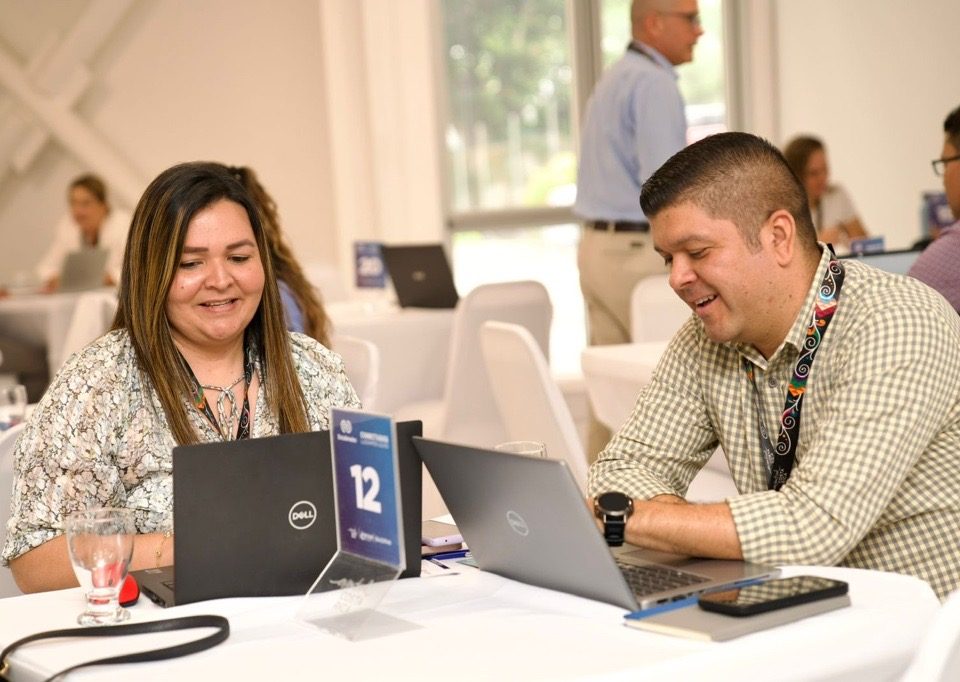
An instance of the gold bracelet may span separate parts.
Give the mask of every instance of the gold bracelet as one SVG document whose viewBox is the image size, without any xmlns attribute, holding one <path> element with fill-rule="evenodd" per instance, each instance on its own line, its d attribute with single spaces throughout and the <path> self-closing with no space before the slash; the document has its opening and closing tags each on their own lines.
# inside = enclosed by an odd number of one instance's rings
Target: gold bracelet
<svg viewBox="0 0 960 682">
<path fill-rule="evenodd" d="M 165 543 L 172 535 L 172 531 L 168 530 L 164 532 L 159 544 L 155 552 L 156 568 L 160 568 L 163 549 Z"/>
</svg>

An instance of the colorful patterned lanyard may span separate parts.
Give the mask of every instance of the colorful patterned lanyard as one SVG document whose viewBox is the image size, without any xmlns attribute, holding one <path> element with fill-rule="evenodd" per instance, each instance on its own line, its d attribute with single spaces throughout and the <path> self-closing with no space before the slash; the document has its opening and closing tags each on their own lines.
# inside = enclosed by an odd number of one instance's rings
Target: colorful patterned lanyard
<svg viewBox="0 0 960 682">
<path fill-rule="evenodd" d="M 253 375 L 257 353 L 255 344 L 245 344 L 244 384 L 245 388 L 243 405 L 238 420 L 239 424 L 236 436 L 236 440 L 246 439 L 250 437 L 249 410 L 249 388 Z M 202 386 L 182 354 L 181 359 L 189 374 L 193 385 L 193 404 L 208 420 L 218 434 L 225 441 L 230 439 L 230 433 L 225 433 L 222 425 L 214 414 L 206 397 Z M 227 426 L 232 428 L 232 418 Z"/>
<path fill-rule="evenodd" d="M 756 385 L 752 363 L 743 357 L 743 367 L 754 389 L 761 449 L 768 477 L 768 488 L 774 490 L 779 490 L 789 477 L 794 462 L 799 436 L 802 404 L 806 385 L 815 356 L 836 310 L 845 274 L 842 264 L 837 260 L 831 259 L 818 292 L 811 323 L 807 330 L 805 339 L 788 388 L 784 409 L 781 415 L 777 443 L 774 449 L 764 423 L 760 393 Z"/>
</svg>

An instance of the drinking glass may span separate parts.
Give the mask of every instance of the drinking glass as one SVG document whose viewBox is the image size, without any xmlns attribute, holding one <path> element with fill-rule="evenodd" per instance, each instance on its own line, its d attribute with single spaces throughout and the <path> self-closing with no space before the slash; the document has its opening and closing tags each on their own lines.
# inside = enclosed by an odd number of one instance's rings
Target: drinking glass
<svg viewBox="0 0 960 682">
<path fill-rule="evenodd" d="M 511 441 L 498 444 L 495 447 L 496 450 L 535 457 L 546 457 L 546 451 L 544 443 L 536 441 Z"/>
<path fill-rule="evenodd" d="M 133 512 L 127 509 L 107 508 L 98 508 L 70 513 L 66 521 L 66 531 L 70 558 L 79 583 L 85 594 L 86 610 L 76 619 L 80 625 L 102 625 L 119 623 L 129 618 L 129 612 L 119 605 L 119 591 L 126 577 L 128 566 L 132 558 L 135 530 Z"/>
<path fill-rule="evenodd" d="M 21 385 L 13 385 L 0 388 L 0 431 L 3 431 L 21 422 L 24 418 L 27 402 L 27 395 L 25 386 Z"/>
</svg>

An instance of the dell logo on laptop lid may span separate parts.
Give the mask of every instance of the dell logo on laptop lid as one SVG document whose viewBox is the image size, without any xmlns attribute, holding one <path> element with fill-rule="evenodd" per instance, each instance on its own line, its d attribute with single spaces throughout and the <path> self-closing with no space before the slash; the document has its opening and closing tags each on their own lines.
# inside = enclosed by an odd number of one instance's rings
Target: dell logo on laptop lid
<svg viewBox="0 0 960 682">
<path fill-rule="evenodd" d="M 522 537 L 529 535 L 529 528 L 524 518 L 520 514 L 513 510 L 509 510 L 506 515 L 507 522 L 512 530 Z"/>
<path fill-rule="evenodd" d="M 295 503 L 291 508 L 288 514 L 288 520 L 291 526 L 297 530 L 304 530 L 312 526 L 316 519 L 317 514 L 315 505 L 311 502 L 306 500 L 302 500 Z"/>
</svg>

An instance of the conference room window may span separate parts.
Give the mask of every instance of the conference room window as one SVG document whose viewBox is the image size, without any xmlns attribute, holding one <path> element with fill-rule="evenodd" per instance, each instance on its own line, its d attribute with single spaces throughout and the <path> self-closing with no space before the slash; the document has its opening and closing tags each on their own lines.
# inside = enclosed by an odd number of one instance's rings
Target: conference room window
<svg viewBox="0 0 960 682">
<path fill-rule="evenodd" d="M 555 311 L 551 338 L 551 365 L 559 372 L 579 372 L 579 355 L 586 341 L 584 307 L 579 287 L 576 253 L 581 227 L 571 208 L 576 195 L 578 111 L 605 65 L 621 55 L 629 39 L 629 0 L 442 0 L 440 49 L 444 89 L 442 127 L 445 157 L 446 215 L 451 231 L 451 253 L 457 287 L 462 294 L 483 283 L 523 279 L 538 279 L 548 288 Z M 681 86 L 687 101 L 692 140 L 725 128 L 721 0 L 704 0 L 700 4 L 706 34 L 700 40 L 694 65 L 681 67 Z"/>
</svg>

